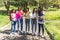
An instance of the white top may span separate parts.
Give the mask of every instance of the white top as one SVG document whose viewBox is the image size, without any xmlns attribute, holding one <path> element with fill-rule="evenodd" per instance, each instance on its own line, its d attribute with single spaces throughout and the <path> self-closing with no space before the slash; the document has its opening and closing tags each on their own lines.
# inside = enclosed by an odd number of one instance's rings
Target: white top
<svg viewBox="0 0 60 40">
<path fill-rule="evenodd" d="M 13 21 L 16 21 L 16 15 L 17 14 L 13 13 L 11 15 Z"/>
<path fill-rule="evenodd" d="M 33 15 L 32 11 L 30 14 L 30 18 L 35 18 L 37 16 L 35 12 Z"/>
</svg>

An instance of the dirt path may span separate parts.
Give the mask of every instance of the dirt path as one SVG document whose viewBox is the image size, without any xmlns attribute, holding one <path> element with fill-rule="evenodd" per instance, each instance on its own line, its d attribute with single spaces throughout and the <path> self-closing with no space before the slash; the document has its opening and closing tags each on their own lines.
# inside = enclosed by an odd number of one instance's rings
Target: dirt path
<svg viewBox="0 0 60 40">
<path fill-rule="evenodd" d="M 2 28 L 0 28 L 0 40 L 51 40 L 46 32 L 45 33 L 45 37 L 43 38 L 37 36 L 33 36 L 29 34 L 25 34 L 23 33 L 19 35 L 18 34 L 16 35 L 12 35 L 11 37 L 10 32 L 10 25 L 8 25 Z"/>
</svg>

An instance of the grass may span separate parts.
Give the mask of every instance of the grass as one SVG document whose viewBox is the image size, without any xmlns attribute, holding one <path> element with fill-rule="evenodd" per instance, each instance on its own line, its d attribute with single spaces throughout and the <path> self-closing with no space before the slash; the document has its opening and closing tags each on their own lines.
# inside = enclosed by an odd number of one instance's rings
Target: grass
<svg viewBox="0 0 60 40">
<path fill-rule="evenodd" d="M 45 20 L 60 20 L 60 10 L 56 10 L 58 11 L 49 11 L 45 13 Z"/>
<path fill-rule="evenodd" d="M 9 17 L 7 15 L 3 16 L 5 15 L 0 15 L 0 27 L 1 27 L 9 23 Z"/>
<path fill-rule="evenodd" d="M 56 20 L 58 21 L 53 21 L 45 23 L 45 27 L 53 34 L 55 40 L 60 40 L 60 21 Z"/>
<path fill-rule="evenodd" d="M 45 23 L 45 27 L 53 34 L 55 40 L 60 40 L 60 20 L 59 22 L 60 18 L 60 10 L 56 10 L 58 11 L 47 11 L 45 14 L 45 20 L 52 20 L 49 22 Z"/>
</svg>

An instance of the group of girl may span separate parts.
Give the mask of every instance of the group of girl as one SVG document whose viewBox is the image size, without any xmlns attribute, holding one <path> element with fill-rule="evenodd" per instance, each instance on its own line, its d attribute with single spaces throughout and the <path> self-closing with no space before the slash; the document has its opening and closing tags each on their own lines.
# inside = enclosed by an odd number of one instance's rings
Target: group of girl
<svg viewBox="0 0 60 40">
<path fill-rule="evenodd" d="M 42 7 L 34 8 L 32 12 L 29 11 L 29 8 L 26 8 L 24 12 L 21 8 L 22 7 L 18 7 L 18 10 L 16 10 L 12 9 L 10 13 L 11 26 L 11 34 L 14 33 L 15 35 L 16 31 L 16 24 L 17 22 L 18 33 L 21 33 L 22 31 L 23 25 L 23 21 L 22 17 L 24 16 L 25 17 L 25 21 L 26 29 L 25 33 L 29 33 L 30 29 L 30 20 L 31 22 L 32 30 L 31 28 L 32 32 L 32 35 L 36 35 L 36 28 L 38 27 L 38 36 L 40 35 L 41 28 L 42 30 L 42 37 L 44 37 L 44 11 Z M 37 25 L 37 18 L 38 20 L 38 26 Z M 25 26 L 24 25 L 24 27 L 25 27 Z"/>
</svg>

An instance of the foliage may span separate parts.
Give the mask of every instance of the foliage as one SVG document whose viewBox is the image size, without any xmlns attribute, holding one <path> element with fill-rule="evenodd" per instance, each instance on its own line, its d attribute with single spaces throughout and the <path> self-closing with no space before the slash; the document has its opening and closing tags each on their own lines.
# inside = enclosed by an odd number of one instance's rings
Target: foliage
<svg viewBox="0 0 60 40">
<path fill-rule="evenodd" d="M 37 2 L 34 0 L 4 0 L 3 2 L 6 9 L 7 9 L 7 13 L 9 14 L 9 11 L 10 5 L 18 7 L 19 6 L 25 9 L 25 7 L 26 9 L 28 5 L 37 5 Z M 33 4 L 33 2 L 34 2 L 34 3 Z"/>
<path fill-rule="evenodd" d="M 46 11 L 45 14 L 45 20 L 60 20 L 60 10 L 56 11 Z"/>
<path fill-rule="evenodd" d="M 51 7 L 51 6 L 59 8 L 60 4 L 60 0 L 38 0 L 36 1 L 40 4 L 38 5 L 41 5 L 46 8 Z"/>
<path fill-rule="evenodd" d="M 46 10 L 49 11 L 55 11 L 59 9 L 55 8 L 50 8 L 50 7 Z"/>
</svg>

